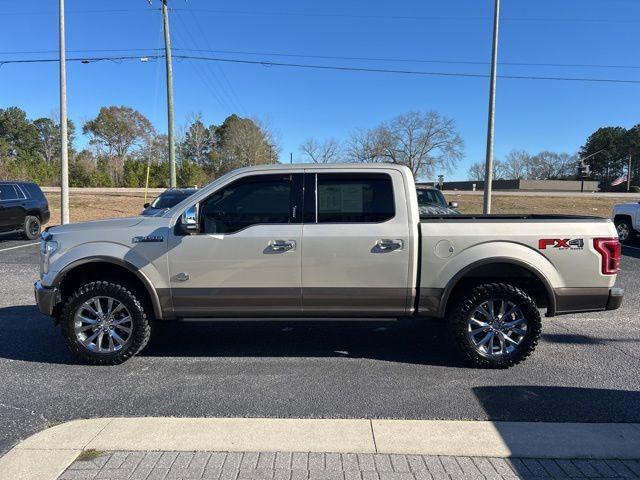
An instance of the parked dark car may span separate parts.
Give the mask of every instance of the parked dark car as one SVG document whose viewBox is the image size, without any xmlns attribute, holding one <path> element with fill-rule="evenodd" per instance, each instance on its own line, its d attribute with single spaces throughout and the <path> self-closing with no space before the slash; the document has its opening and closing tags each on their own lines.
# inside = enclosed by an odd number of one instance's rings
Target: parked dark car
<svg viewBox="0 0 640 480">
<path fill-rule="evenodd" d="M 197 191 L 197 189 L 168 189 L 157 197 L 150 203 L 144 203 L 144 209 L 140 214 L 144 216 L 152 216 L 160 214 L 176 205 L 189 196 Z"/>
<path fill-rule="evenodd" d="M 421 215 L 455 215 L 459 214 L 457 202 L 447 202 L 442 192 L 436 188 L 422 184 L 416 184 L 416 190 L 418 201 L 419 211 Z"/>
<path fill-rule="evenodd" d="M 23 237 L 30 240 L 36 239 L 40 234 L 42 226 L 48 222 L 50 217 L 48 202 L 39 186 L 32 182 L 18 181 L 0 181 L 0 232 L 20 231 Z"/>
</svg>

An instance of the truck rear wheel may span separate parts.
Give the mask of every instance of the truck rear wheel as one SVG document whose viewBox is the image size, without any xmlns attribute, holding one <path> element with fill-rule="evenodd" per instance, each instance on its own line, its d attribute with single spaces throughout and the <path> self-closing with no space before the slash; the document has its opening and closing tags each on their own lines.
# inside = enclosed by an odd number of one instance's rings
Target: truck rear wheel
<svg viewBox="0 0 640 480">
<path fill-rule="evenodd" d="M 99 365 L 114 365 L 122 363 L 139 352 L 147 345 L 150 335 L 150 324 L 141 298 L 126 286 L 111 282 L 97 281 L 82 286 L 68 298 L 59 317 L 63 336 L 70 350 L 78 357 L 88 363 Z"/>
<path fill-rule="evenodd" d="M 500 283 L 480 284 L 462 295 L 448 316 L 448 322 L 458 347 L 469 362 L 475 366 L 487 368 L 508 368 L 522 361 L 534 351 L 540 336 L 541 328 L 540 314 L 534 301 L 522 290 L 512 285 Z"/>
</svg>

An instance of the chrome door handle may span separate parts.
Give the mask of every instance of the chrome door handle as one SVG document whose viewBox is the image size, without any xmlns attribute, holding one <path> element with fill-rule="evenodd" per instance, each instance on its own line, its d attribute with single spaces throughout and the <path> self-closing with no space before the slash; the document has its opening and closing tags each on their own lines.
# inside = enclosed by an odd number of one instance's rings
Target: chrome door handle
<svg viewBox="0 0 640 480">
<path fill-rule="evenodd" d="M 296 242 L 292 240 L 273 240 L 269 242 L 269 246 L 272 250 L 277 251 L 283 251 L 294 250 L 296 246 Z"/>
<path fill-rule="evenodd" d="M 397 240 L 387 239 L 380 239 L 376 241 L 376 247 L 383 251 L 402 250 L 404 245 L 402 240 L 396 239 Z"/>
</svg>

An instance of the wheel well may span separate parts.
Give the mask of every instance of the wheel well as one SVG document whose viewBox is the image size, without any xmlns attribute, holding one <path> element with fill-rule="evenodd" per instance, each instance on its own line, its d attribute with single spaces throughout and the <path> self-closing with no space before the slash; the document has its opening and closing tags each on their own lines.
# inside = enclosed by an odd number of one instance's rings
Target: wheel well
<svg viewBox="0 0 640 480">
<path fill-rule="evenodd" d="M 25 214 L 25 216 L 34 216 L 38 218 L 41 222 L 42 216 L 41 218 L 41 213 L 40 211 L 36 209 L 37 210 L 28 210 Z"/>
<path fill-rule="evenodd" d="M 454 284 L 445 295 L 446 309 L 445 314 L 455 304 L 454 299 L 462 292 L 480 284 L 489 283 L 505 283 L 513 285 L 526 292 L 534 301 L 539 308 L 549 308 L 553 306 L 552 293 L 547 285 L 538 274 L 527 268 L 518 264 L 507 262 L 493 262 L 473 267 L 468 271 L 463 273 L 460 278 L 456 279 Z"/>
<path fill-rule="evenodd" d="M 66 272 L 59 284 L 61 302 L 58 305 L 63 306 L 67 299 L 82 285 L 96 281 L 103 281 L 112 282 L 124 285 L 133 291 L 140 299 L 149 315 L 153 315 L 154 311 L 153 304 L 146 286 L 143 282 L 137 275 L 127 268 L 117 264 L 104 261 L 96 261 L 79 265 Z"/>
<path fill-rule="evenodd" d="M 629 222 L 631 227 L 632 225 L 632 219 L 630 215 L 626 214 L 616 214 L 614 217 L 614 222 L 617 220 L 623 220 L 621 219 L 628 220 Z"/>
</svg>

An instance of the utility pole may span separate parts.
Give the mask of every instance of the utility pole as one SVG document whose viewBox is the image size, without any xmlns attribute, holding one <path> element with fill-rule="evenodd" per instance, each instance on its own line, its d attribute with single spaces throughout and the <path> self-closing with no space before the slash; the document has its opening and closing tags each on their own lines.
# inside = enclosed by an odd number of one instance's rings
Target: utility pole
<svg viewBox="0 0 640 480">
<path fill-rule="evenodd" d="M 293 155 L 291 151 L 290 153 L 290 164 L 294 163 L 293 162 Z"/>
<path fill-rule="evenodd" d="M 491 213 L 491 201 L 493 173 L 493 154 L 495 111 L 495 98 L 497 67 L 499 20 L 500 0 L 495 0 L 494 15 L 493 37 L 492 56 L 490 86 L 487 141 L 484 188 L 483 213 L 487 214 Z"/>
<path fill-rule="evenodd" d="M 167 0 L 162 0 L 162 10 L 164 29 L 165 49 L 166 71 L 167 100 L 168 122 L 168 137 L 169 151 L 170 173 L 170 188 L 176 188 L 176 173 L 175 150 L 174 127 L 174 110 L 173 87 L 172 63 L 168 11 Z"/>
<path fill-rule="evenodd" d="M 631 175 L 632 159 L 632 155 L 630 152 L 628 159 L 627 181 L 627 186 L 626 191 L 629 192 L 630 190 Z"/>
<path fill-rule="evenodd" d="M 68 179 L 68 143 L 67 120 L 66 83 L 66 58 L 65 35 L 65 22 L 64 13 L 65 9 L 64 0 L 59 0 L 59 64 L 60 92 L 59 96 L 60 104 L 60 116 L 61 156 L 61 223 L 65 224 L 69 223 L 69 202 Z"/>
</svg>

